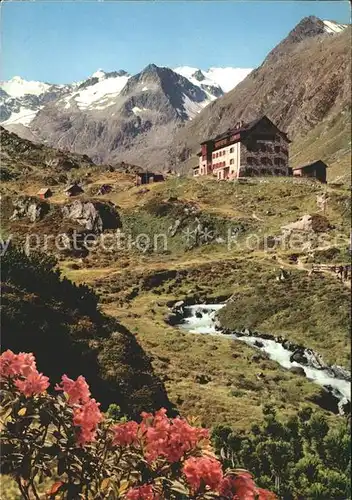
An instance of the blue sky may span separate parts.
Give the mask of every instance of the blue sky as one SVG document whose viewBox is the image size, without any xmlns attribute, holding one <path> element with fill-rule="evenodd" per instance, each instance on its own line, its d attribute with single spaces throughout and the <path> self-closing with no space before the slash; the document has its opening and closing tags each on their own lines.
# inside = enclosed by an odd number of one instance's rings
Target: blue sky
<svg viewBox="0 0 352 500">
<path fill-rule="evenodd" d="M 5 80 L 17 75 L 29 79 L 59 83 L 66 83 L 86 78 L 99 68 L 109 71 L 123 69 L 134 74 L 150 63 L 174 67 L 184 65 L 206 68 L 213 66 L 254 67 L 259 65 L 270 50 L 305 16 L 311 15 L 344 23 L 350 22 L 349 1 L 282 1 L 211 1 L 207 2 L 185 1 L 144 2 L 140 1 L 115 2 L 106 0 L 102 1 L 42 2 L 6 2 L 1 4 L 1 40 L 2 50 L 0 79 Z"/>
</svg>

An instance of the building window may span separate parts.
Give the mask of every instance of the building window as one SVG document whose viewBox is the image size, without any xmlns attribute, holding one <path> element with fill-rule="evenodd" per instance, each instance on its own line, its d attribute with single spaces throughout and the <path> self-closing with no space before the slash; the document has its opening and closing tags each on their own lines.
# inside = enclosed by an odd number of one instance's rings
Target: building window
<svg viewBox="0 0 352 500">
<path fill-rule="evenodd" d="M 261 160 L 262 165 L 268 165 L 269 162 L 267 157 L 262 157 Z"/>
<path fill-rule="evenodd" d="M 265 144 L 261 144 L 260 147 L 260 151 L 262 152 L 266 152 L 267 149 Z"/>
<path fill-rule="evenodd" d="M 280 146 L 275 146 L 275 148 L 274 148 L 276 153 L 279 153 L 280 151 Z"/>
<path fill-rule="evenodd" d="M 234 159 L 230 159 L 230 165 L 234 164 Z"/>
<path fill-rule="evenodd" d="M 230 153 L 234 153 L 234 147 L 231 147 L 230 149 Z"/>
<path fill-rule="evenodd" d="M 282 159 L 278 157 L 275 157 L 274 162 L 275 165 L 280 166 L 282 163 Z"/>
</svg>

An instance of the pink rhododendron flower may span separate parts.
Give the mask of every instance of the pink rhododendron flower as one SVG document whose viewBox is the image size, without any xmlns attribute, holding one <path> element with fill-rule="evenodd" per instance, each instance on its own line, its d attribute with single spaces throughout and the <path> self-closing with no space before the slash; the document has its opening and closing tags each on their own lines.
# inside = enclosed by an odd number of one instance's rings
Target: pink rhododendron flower
<svg viewBox="0 0 352 500">
<path fill-rule="evenodd" d="M 91 395 L 88 384 L 83 376 L 79 376 L 75 381 L 71 379 L 63 374 L 61 384 L 56 384 L 55 389 L 59 391 L 64 391 L 69 397 L 69 404 L 84 403 L 88 401 Z"/>
<path fill-rule="evenodd" d="M 137 435 L 139 427 L 136 421 L 131 421 L 126 423 L 114 425 L 114 426 L 110 427 L 114 434 L 113 445 L 117 445 L 122 446 L 131 445 L 137 441 Z"/>
<path fill-rule="evenodd" d="M 74 408 L 74 412 L 73 421 L 74 425 L 80 427 L 79 435 L 77 440 L 80 445 L 84 445 L 86 443 L 94 441 L 95 439 L 98 424 L 103 420 L 103 415 L 99 409 L 100 403 L 96 403 L 95 399 L 91 399 L 84 404 Z"/>
<path fill-rule="evenodd" d="M 142 486 L 135 488 L 130 489 L 126 495 L 126 499 L 129 500 L 159 500 L 160 496 L 159 495 L 154 493 L 151 485 L 142 485 Z"/>
<path fill-rule="evenodd" d="M 183 471 L 188 483 L 194 492 L 197 492 L 201 486 L 209 486 L 212 490 L 217 491 L 223 478 L 222 468 L 220 462 L 215 459 L 206 457 L 198 457 L 200 458 L 191 457 L 186 460 L 184 464 Z"/>
<path fill-rule="evenodd" d="M 154 461 L 159 457 L 163 457 L 172 463 L 178 461 L 187 452 L 195 448 L 202 440 L 206 440 L 210 437 L 208 430 L 193 427 L 189 425 L 187 421 L 178 417 L 170 420 L 166 415 L 166 409 L 161 409 L 153 416 L 152 414 L 142 413 L 143 420 L 140 426 L 142 435 L 144 436 L 144 445 L 146 459 L 150 462 Z"/>
<path fill-rule="evenodd" d="M 257 487 L 256 492 L 258 496 L 257 500 L 277 500 L 277 496 L 273 493 L 268 490 L 260 488 L 258 488 Z"/>
<path fill-rule="evenodd" d="M 45 376 L 41 373 L 38 373 L 36 370 L 29 373 L 24 380 L 18 379 L 14 381 L 14 383 L 21 393 L 22 392 L 26 397 L 30 397 L 34 395 L 43 393 L 49 386 L 49 378 Z"/>
<path fill-rule="evenodd" d="M 274 494 L 255 485 L 252 475 L 248 472 L 244 472 L 235 476 L 229 476 L 224 478 L 221 483 L 219 490 L 220 494 L 227 498 L 234 500 L 275 500 L 278 498 Z"/>
<path fill-rule="evenodd" d="M 5 378 L 16 376 L 26 376 L 32 371 L 36 371 L 36 364 L 34 356 L 32 353 L 24 353 L 14 354 L 10 349 L 1 354 L 0 359 L 0 377 Z"/>
</svg>

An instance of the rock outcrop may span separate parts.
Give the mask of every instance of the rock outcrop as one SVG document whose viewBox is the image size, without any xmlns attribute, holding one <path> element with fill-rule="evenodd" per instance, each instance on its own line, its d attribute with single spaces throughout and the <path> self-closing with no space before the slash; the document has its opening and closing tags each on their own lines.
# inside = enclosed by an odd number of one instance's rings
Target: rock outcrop
<svg viewBox="0 0 352 500">
<path fill-rule="evenodd" d="M 116 229 L 121 227 L 121 221 L 115 206 L 110 202 L 105 202 L 74 200 L 75 201 L 62 207 L 62 211 L 63 217 L 77 223 L 82 226 L 87 230 L 98 234 L 107 229 Z"/>
<path fill-rule="evenodd" d="M 11 221 L 26 218 L 31 222 L 35 222 L 41 219 L 48 213 L 50 209 L 50 205 L 48 203 L 41 201 L 34 197 L 28 196 L 23 195 L 13 200 L 13 205 L 14 209 L 13 213 L 10 218 Z"/>
</svg>

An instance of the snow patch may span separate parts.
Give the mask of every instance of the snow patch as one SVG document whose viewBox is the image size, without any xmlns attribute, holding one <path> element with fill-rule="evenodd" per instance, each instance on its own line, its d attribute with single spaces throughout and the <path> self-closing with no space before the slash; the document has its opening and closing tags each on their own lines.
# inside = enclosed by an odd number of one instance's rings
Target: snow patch
<svg viewBox="0 0 352 500">
<path fill-rule="evenodd" d="M 252 68 L 231 68 L 233 67 L 217 68 L 213 67 L 208 70 L 205 74 L 209 79 L 213 80 L 221 87 L 224 92 L 228 92 L 238 85 L 241 81 L 245 79 L 248 74 L 252 71 Z"/>
<path fill-rule="evenodd" d="M 18 76 L 15 76 L 10 80 L 2 82 L 0 86 L 6 93 L 12 97 L 22 97 L 29 94 L 38 96 L 46 92 L 51 86 L 49 84 L 36 81 L 27 81 Z"/>
<path fill-rule="evenodd" d="M 120 77 L 109 78 L 100 80 L 95 84 L 88 87 L 74 94 L 74 98 L 78 106 L 81 110 L 89 108 L 94 103 L 101 100 L 107 96 L 112 97 L 118 96 L 121 91 L 126 84 L 130 76 L 118 76 Z M 100 105 L 99 109 L 103 109 Z"/>
<path fill-rule="evenodd" d="M 149 88 L 145 86 L 145 87 L 142 88 L 142 91 L 148 91 L 149 89 Z"/>
<path fill-rule="evenodd" d="M 23 107 L 22 106 L 18 112 L 13 112 L 10 117 L 5 121 L 1 123 L 4 125 L 17 124 L 21 124 L 27 126 L 29 125 L 36 115 L 39 110 L 34 110 L 36 111 Z"/>
<path fill-rule="evenodd" d="M 340 24 L 332 21 L 324 20 L 323 22 L 325 26 L 325 30 L 326 32 L 331 34 L 335 33 L 339 33 L 343 31 L 343 30 L 347 28 L 347 25 L 343 24 Z"/>
<path fill-rule="evenodd" d="M 185 66 L 174 68 L 173 71 L 185 77 L 193 84 L 202 88 L 203 85 L 220 87 L 223 92 L 227 92 L 233 88 L 249 74 L 253 70 L 250 68 L 236 68 L 230 67 L 220 68 L 213 67 L 206 70 L 200 70 L 204 76 L 204 80 L 198 81 L 193 75 L 200 69 L 194 67 Z"/>
</svg>

